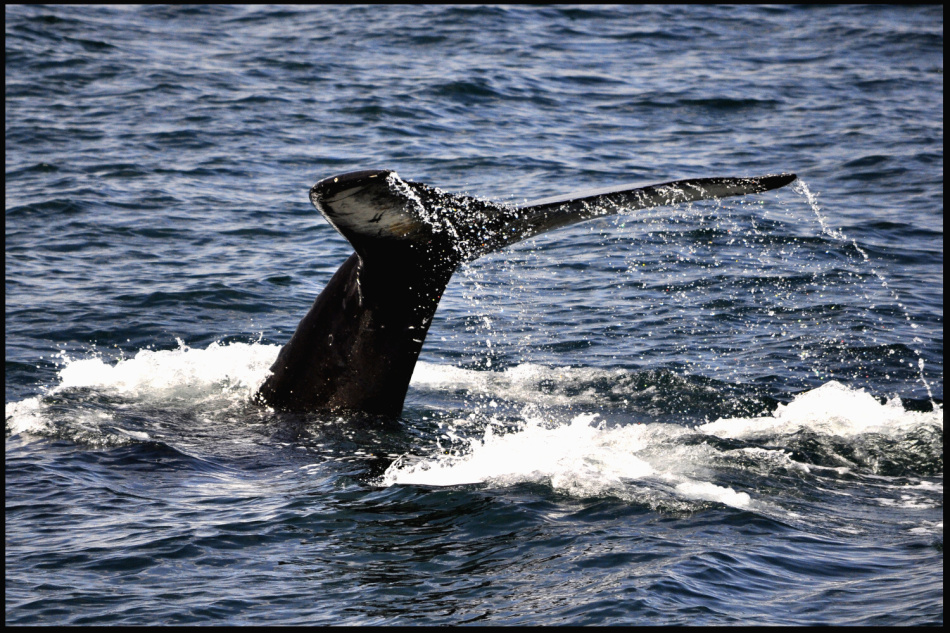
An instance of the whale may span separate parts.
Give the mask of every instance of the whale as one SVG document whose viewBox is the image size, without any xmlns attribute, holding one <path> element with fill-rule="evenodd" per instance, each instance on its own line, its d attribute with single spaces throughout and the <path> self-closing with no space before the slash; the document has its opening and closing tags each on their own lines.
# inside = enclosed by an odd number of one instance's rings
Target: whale
<svg viewBox="0 0 950 633">
<path fill-rule="evenodd" d="M 253 400 L 275 410 L 299 412 L 349 412 L 394 418 L 400 417 L 412 374 L 441 297 L 454 273 L 462 264 L 534 236 L 590 219 L 666 205 L 760 193 L 783 187 L 797 178 L 791 173 L 739 178 L 716 177 L 679 180 L 644 186 L 621 185 L 535 200 L 517 206 L 444 191 L 430 185 L 402 180 L 393 170 L 363 170 L 325 178 L 310 188 L 309 197 L 314 207 L 352 245 L 354 252 L 336 271 L 281 350 Z"/>
</svg>

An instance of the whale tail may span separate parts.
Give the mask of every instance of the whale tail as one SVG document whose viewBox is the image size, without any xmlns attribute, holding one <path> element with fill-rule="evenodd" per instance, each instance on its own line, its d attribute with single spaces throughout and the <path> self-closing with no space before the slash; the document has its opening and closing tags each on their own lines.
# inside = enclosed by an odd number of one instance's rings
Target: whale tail
<svg viewBox="0 0 950 633">
<path fill-rule="evenodd" d="M 499 204 L 463 195 L 448 193 L 427 185 L 401 180 L 393 170 L 355 172 L 322 180 L 310 190 L 311 202 L 337 230 L 348 239 L 361 256 L 372 257 L 373 247 L 385 243 L 393 244 L 425 243 L 436 257 L 460 261 L 468 261 L 506 246 L 551 230 L 593 218 L 624 212 L 687 202 L 765 192 L 785 186 L 797 178 L 793 173 L 746 178 L 704 178 L 681 180 L 640 187 L 625 185 L 536 200 L 519 207 Z"/>
<path fill-rule="evenodd" d="M 311 202 L 352 245 L 356 251 L 332 277 L 277 358 L 256 397 L 262 403 L 280 409 L 307 411 L 340 409 L 395 417 L 400 414 L 414 367 L 439 300 L 455 269 L 462 263 L 555 228 L 619 212 L 706 199 L 765 192 L 788 184 L 796 178 L 792 173 L 751 178 L 707 178 L 676 181 L 643 187 L 622 186 L 533 201 L 521 207 L 498 204 L 403 180 L 390 170 L 352 172 L 319 181 L 310 191 Z"/>
</svg>

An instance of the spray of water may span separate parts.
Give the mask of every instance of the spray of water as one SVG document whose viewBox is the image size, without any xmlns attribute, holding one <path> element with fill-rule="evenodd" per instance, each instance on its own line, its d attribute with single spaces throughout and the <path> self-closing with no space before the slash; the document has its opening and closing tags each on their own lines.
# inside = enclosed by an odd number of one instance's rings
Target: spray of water
<svg viewBox="0 0 950 633">
<path fill-rule="evenodd" d="M 902 302 L 896 290 L 889 286 L 887 279 L 873 263 L 865 250 L 860 247 L 855 239 L 849 237 L 840 229 L 832 229 L 829 224 L 818 203 L 818 197 L 816 193 L 812 193 L 804 180 L 798 179 L 792 189 L 804 197 L 813 211 L 821 227 L 821 232 L 842 243 L 850 244 L 861 256 L 864 263 L 878 280 L 883 288 L 888 292 L 894 302 L 900 309 L 905 320 L 912 329 L 917 329 L 918 325 L 913 322 L 910 313 Z M 918 380 L 926 389 L 932 407 L 937 410 L 938 406 L 934 400 L 932 390 L 926 378 L 925 371 L 925 363 L 920 350 L 915 348 L 913 350 L 917 358 Z M 916 335 L 911 341 L 919 346 L 923 341 Z"/>
</svg>

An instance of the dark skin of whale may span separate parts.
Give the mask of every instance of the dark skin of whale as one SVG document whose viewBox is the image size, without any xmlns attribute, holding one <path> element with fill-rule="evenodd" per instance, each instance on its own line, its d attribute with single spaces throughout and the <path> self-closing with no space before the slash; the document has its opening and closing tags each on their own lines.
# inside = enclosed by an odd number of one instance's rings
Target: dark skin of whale
<svg viewBox="0 0 950 633">
<path fill-rule="evenodd" d="M 455 270 L 465 262 L 547 231 L 589 219 L 622 212 L 690 201 L 759 193 L 785 186 L 797 178 L 793 173 L 750 178 L 706 178 L 676 181 L 643 187 L 624 186 L 534 201 L 518 208 L 445 192 L 425 184 L 402 181 L 393 171 L 375 170 L 349 173 L 321 180 L 310 191 L 311 202 L 356 249 L 332 277 L 277 358 L 255 398 L 257 402 L 278 410 L 303 412 L 344 411 L 391 417 L 400 416 L 412 373 L 440 299 Z"/>
</svg>

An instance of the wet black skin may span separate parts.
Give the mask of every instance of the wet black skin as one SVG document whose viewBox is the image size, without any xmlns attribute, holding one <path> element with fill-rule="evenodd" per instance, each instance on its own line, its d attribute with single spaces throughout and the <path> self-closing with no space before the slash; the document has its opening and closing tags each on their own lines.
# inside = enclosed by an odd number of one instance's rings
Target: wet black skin
<svg viewBox="0 0 950 633">
<path fill-rule="evenodd" d="M 401 411 L 411 376 L 432 318 L 455 267 L 427 256 L 426 249 L 393 248 L 382 262 L 353 253 L 334 275 L 297 328 L 290 342 L 283 347 L 258 395 L 265 403 L 278 409 L 304 411 L 340 409 L 396 417 Z"/>
</svg>

